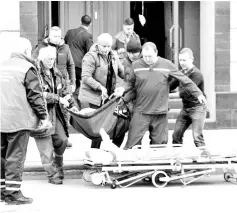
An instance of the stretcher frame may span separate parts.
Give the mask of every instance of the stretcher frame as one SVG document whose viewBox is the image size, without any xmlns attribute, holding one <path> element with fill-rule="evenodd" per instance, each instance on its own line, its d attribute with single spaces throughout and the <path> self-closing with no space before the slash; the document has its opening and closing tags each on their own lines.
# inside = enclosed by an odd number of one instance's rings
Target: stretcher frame
<svg viewBox="0 0 237 213">
<path fill-rule="evenodd" d="M 160 188 L 165 187 L 168 183 L 172 181 L 179 180 L 185 186 L 205 176 L 209 176 L 218 169 L 222 169 L 224 173 L 224 179 L 228 182 L 232 183 L 237 184 L 237 175 L 227 170 L 233 169 L 237 174 L 237 153 L 236 155 L 226 156 L 214 156 L 202 158 L 195 158 L 169 159 L 159 160 L 145 161 L 143 160 L 135 162 L 113 162 L 110 164 L 105 165 L 96 163 L 88 159 L 83 160 L 85 164 L 90 170 L 84 171 L 83 177 L 85 181 L 90 182 L 90 181 L 96 185 L 108 185 L 108 183 L 113 190 L 118 186 L 122 188 L 125 188 L 132 185 L 141 180 L 148 182 L 152 182 L 155 187 Z M 115 174 L 119 177 L 112 177 L 112 174 Z"/>
</svg>

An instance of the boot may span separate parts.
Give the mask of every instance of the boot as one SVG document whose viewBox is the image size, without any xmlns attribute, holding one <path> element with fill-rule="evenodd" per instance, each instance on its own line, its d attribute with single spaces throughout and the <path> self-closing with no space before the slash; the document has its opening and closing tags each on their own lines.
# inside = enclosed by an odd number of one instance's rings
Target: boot
<svg viewBox="0 0 237 213">
<path fill-rule="evenodd" d="M 64 171 L 62 167 L 58 167 L 57 170 L 58 176 L 62 181 L 64 178 Z"/>
<path fill-rule="evenodd" d="M 8 195 L 5 197 L 5 203 L 9 205 L 17 205 L 26 204 L 30 204 L 34 201 L 33 200 L 32 198 L 28 198 L 24 196 L 23 195 L 21 192 L 21 191 L 18 192 L 14 194 Z"/>
<path fill-rule="evenodd" d="M 48 182 L 53 184 L 60 185 L 58 184 L 63 184 L 63 181 L 60 179 L 59 174 L 57 171 L 54 175 L 48 177 Z"/>
</svg>

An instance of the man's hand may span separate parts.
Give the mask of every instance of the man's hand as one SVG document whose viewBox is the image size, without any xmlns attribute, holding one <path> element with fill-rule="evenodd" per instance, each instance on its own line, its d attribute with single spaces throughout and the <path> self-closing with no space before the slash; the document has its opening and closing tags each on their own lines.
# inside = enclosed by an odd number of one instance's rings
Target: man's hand
<svg viewBox="0 0 237 213">
<path fill-rule="evenodd" d="M 71 87 L 71 91 L 72 93 L 75 92 L 76 86 L 74 84 L 70 85 Z"/>
<path fill-rule="evenodd" d="M 207 106 L 207 101 L 204 95 L 201 95 L 197 97 L 198 101 L 205 106 Z"/>
<path fill-rule="evenodd" d="M 102 100 L 106 100 L 108 98 L 107 89 L 101 85 L 100 87 L 102 94 L 101 93 L 102 99 Z"/>
<path fill-rule="evenodd" d="M 116 97 L 122 97 L 123 94 L 125 90 L 123 87 L 119 87 L 117 88 L 116 88 L 114 92 L 110 97 L 110 99 L 115 96 Z"/>
<path fill-rule="evenodd" d="M 66 98 L 59 97 L 59 102 L 65 107 L 63 108 L 69 107 L 69 103 Z"/>
<path fill-rule="evenodd" d="M 43 120 L 40 120 L 39 123 L 38 129 L 47 129 L 52 127 L 52 123 L 47 119 Z"/>
<path fill-rule="evenodd" d="M 79 111 L 77 107 L 75 106 L 74 106 L 70 108 L 71 111 L 75 113 L 79 113 Z"/>
</svg>

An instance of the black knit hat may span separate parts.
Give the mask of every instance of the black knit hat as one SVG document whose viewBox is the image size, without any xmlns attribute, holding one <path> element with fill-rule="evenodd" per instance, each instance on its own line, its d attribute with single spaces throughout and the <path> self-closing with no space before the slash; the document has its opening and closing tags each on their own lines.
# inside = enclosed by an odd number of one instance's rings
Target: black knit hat
<svg viewBox="0 0 237 213">
<path fill-rule="evenodd" d="M 131 38 L 127 44 L 127 48 L 126 46 L 127 52 L 135 53 L 140 52 L 142 47 L 141 48 L 141 44 L 140 41 L 136 40 L 135 38 Z"/>
</svg>

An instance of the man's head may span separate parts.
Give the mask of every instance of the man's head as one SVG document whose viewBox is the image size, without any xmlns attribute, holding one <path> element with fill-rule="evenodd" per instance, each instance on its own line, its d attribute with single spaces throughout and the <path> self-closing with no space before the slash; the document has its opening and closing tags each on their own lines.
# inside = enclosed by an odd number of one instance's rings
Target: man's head
<svg viewBox="0 0 237 213">
<path fill-rule="evenodd" d="M 131 38 L 127 44 L 126 50 L 127 50 L 128 57 L 129 57 L 131 61 L 133 61 L 137 60 L 140 55 L 142 47 L 141 48 L 141 44 L 140 41 L 136 40 L 135 38 Z"/>
<path fill-rule="evenodd" d="M 82 15 L 81 21 L 82 25 L 87 26 L 85 27 L 89 27 L 89 25 L 90 25 L 92 20 L 90 16 L 86 15 L 84 15 L 83 17 Z"/>
<path fill-rule="evenodd" d="M 46 69 L 51 69 L 53 67 L 56 57 L 56 48 L 52 46 L 46 46 L 48 47 L 41 48 L 39 51 L 38 59 L 41 61 L 42 61 L 43 64 Z"/>
<path fill-rule="evenodd" d="M 182 68 L 183 69 L 188 71 L 189 70 L 193 67 L 193 61 L 194 59 L 192 50 L 189 48 L 183 48 L 179 53 L 179 61 L 180 65 Z"/>
<path fill-rule="evenodd" d="M 20 38 L 14 39 L 15 40 L 11 43 L 10 52 L 15 52 L 24 54 L 29 57 L 31 57 L 32 46 L 31 45 L 30 41 L 27 39 L 22 37 L 18 37 Z"/>
<path fill-rule="evenodd" d="M 134 31 L 134 22 L 132 18 L 129 18 L 125 19 L 123 26 L 123 30 L 126 35 L 130 37 L 133 33 Z"/>
<path fill-rule="evenodd" d="M 146 64 L 151 65 L 155 63 L 156 63 L 156 62 L 158 58 L 158 52 L 157 48 L 155 44 L 151 42 L 146 42 L 143 46 L 142 48 L 142 52 L 143 58 Z"/>
<path fill-rule="evenodd" d="M 97 41 L 98 46 L 100 51 L 103 55 L 108 55 L 109 51 L 110 52 L 112 44 L 112 36 L 110 34 L 106 33 L 102 33 L 102 34 L 98 36 Z"/>
<path fill-rule="evenodd" d="M 50 30 L 49 35 L 49 39 L 52 44 L 59 45 L 61 40 L 61 29 L 59 27 L 55 26 L 53 26 Z"/>
</svg>

